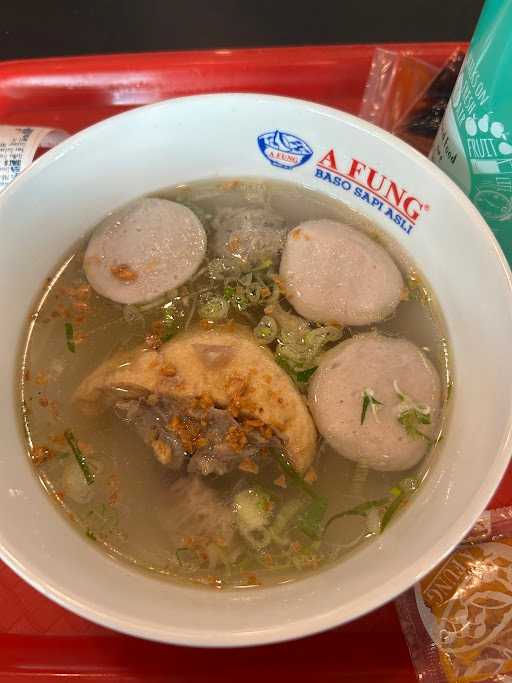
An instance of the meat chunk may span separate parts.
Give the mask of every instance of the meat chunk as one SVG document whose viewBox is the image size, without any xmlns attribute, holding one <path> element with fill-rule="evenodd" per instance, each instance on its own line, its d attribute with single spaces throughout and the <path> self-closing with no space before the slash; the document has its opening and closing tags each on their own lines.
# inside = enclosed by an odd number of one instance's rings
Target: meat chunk
<svg viewBox="0 0 512 683">
<path fill-rule="evenodd" d="M 184 283 L 194 274 L 204 257 L 206 249 L 206 234 L 198 218 L 189 208 L 169 200 L 154 198 L 144 198 L 108 216 L 95 230 L 89 242 L 84 258 L 84 269 L 91 286 L 100 294 L 118 303 L 133 304 L 147 302 Z"/>
<path fill-rule="evenodd" d="M 400 272 L 392 259 L 383 247 L 360 230 L 332 220 L 311 220 L 301 224 L 288 234 L 281 261 L 280 274 L 292 305 L 301 316 L 314 321 L 335 321 L 343 325 L 364 325 L 383 320 L 393 312 L 399 303 L 404 283 Z"/>
<path fill-rule="evenodd" d="M 389 337 L 374 332 L 355 336 L 332 349 L 324 355 L 310 383 L 309 402 L 317 428 L 334 450 L 349 459 L 382 471 L 400 471 L 415 466 L 429 449 L 438 427 L 441 402 L 441 385 L 438 373 L 426 356 L 418 347 L 406 339 Z"/>
<path fill-rule="evenodd" d="M 130 353 L 118 355 L 101 365 L 80 384 L 75 395 L 85 411 L 92 414 L 113 403 L 122 396 L 126 399 L 137 398 L 142 394 L 190 400 L 204 398 L 214 407 L 228 410 L 231 416 L 241 423 L 247 418 L 256 420 L 269 429 L 268 437 L 274 434 L 281 440 L 292 463 L 299 472 L 305 472 L 311 464 L 315 454 L 316 431 L 305 402 L 287 374 L 275 362 L 271 353 L 257 344 L 250 329 L 240 325 L 227 324 L 209 330 L 195 329 L 177 336 L 156 351 L 138 349 Z M 176 372 L 171 378 L 161 371 L 171 364 Z M 233 433 L 232 443 L 236 445 L 236 434 Z"/>
<path fill-rule="evenodd" d="M 160 463 L 174 470 L 179 470 L 186 466 L 188 472 L 206 476 L 212 474 L 223 475 L 241 466 L 248 457 L 256 469 L 268 459 L 268 451 L 270 447 L 281 448 L 281 443 L 272 431 L 266 431 L 263 424 L 253 420 L 237 421 L 227 409 L 216 408 L 201 400 L 174 399 L 167 396 L 142 396 L 138 398 L 120 399 L 114 405 L 115 413 L 126 423 L 134 427 L 146 444 L 151 446 Z"/>
</svg>

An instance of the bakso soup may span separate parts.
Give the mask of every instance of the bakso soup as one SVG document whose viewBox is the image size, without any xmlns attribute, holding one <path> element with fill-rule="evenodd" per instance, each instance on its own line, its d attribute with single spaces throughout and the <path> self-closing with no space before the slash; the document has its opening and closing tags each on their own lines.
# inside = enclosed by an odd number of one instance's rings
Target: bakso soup
<svg viewBox="0 0 512 683">
<path fill-rule="evenodd" d="M 29 454 L 48 494 L 89 542 L 108 554 L 160 577 L 216 587 L 245 587 L 293 580 L 342 558 L 381 533 L 410 502 L 428 472 L 446 422 L 450 383 L 448 348 L 442 317 L 429 285 L 394 240 L 347 206 L 301 187 L 286 183 L 242 179 L 198 182 L 165 190 L 116 208 L 62 258 L 33 314 L 23 356 L 22 407 Z"/>
</svg>

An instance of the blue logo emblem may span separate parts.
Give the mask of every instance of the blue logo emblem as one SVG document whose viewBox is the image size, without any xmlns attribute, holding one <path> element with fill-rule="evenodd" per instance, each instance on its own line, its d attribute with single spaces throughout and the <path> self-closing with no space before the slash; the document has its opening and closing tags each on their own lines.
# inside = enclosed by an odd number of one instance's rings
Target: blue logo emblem
<svg viewBox="0 0 512 683">
<path fill-rule="evenodd" d="M 285 169 L 291 169 L 306 163 L 313 156 L 313 151 L 307 143 L 293 134 L 278 130 L 274 130 L 260 135 L 257 139 L 258 145 L 262 153 L 273 166 Z"/>
</svg>

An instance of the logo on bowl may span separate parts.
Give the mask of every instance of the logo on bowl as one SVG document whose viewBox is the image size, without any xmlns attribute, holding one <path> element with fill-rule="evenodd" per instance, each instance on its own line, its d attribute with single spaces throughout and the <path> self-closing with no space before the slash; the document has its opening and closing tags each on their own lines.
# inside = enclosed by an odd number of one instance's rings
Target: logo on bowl
<svg viewBox="0 0 512 683">
<path fill-rule="evenodd" d="M 257 141 L 261 152 L 273 166 L 289 170 L 306 163 L 313 156 L 313 151 L 309 145 L 302 139 L 290 133 L 282 131 L 276 130 L 264 133 L 258 136 Z"/>
<path fill-rule="evenodd" d="M 314 176 L 352 194 L 357 198 L 383 214 L 405 232 L 410 234 L 422 214 L 430 208 L 428 204 L 421 200 L 402 185 L 378 169 L 363 161 L 354 157 L 349 159 L 347 165 L 340 169 L 338 165 L 334 149 L 330 149 L 316 164 Z"/>
</svg>

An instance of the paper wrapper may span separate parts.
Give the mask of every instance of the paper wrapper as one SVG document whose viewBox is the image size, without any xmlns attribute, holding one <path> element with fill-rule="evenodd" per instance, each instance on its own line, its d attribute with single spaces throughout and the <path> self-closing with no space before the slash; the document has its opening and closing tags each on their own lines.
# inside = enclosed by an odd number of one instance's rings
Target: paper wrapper
<svg viewBox="0 0 512 683">
<path fill-rule="evenodd" d="M 61 130 L 48 128 L 24 126 L 0 126 L 0 191 L 15 179 L 38 155 L 39 151 L 43 152 L 53 147 L 66 138 L 68 134 Z"/>
<path fill-rule="evenodd" d="M 512 683 L 512 507 L 485 512 L 463 543 L 444 561 L 411 590 L 400 597 L 396 603 L 403 630 L 419 680 L 423 683 Z"/>
</svg>

